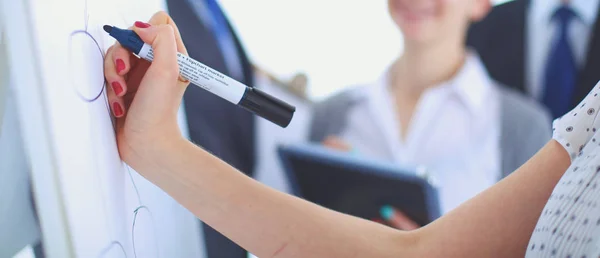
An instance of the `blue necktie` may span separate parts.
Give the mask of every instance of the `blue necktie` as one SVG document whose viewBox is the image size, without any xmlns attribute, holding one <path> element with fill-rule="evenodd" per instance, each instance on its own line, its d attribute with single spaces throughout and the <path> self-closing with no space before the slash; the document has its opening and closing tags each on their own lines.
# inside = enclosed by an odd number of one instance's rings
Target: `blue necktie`
<svg viewBox="0 0 600 258">
<path fill-rule="evenodd" d="M 562 6 L 553 14 L 553 19 L 558 21 L 559 25 L 558 32 L 558 38 L 554 43 L 547 61 L 544 80 L 545 87 L 543 97 L 543 102 L 550 110 L 554 118 L 564 115 L 570 108 L 576 82 L 577 68 L 570 42 L 569 41 L 569 26 L 571 21 L 577 16 L 572 9 L 566 6 Z"/>
<path fill-rule="evenodd" d="M 229 71 L 229 76 L 235 78 L 233 79 L 241 80 L 243 76 L 243 72 L 240 63 L 239 65 L 240 60 L 232 33 L 229 29 L 227 21 L 223 13 L 216 0 L 204 0 L 207 8 L 211 14 L 212 18 L 212 29 L 216 39 L 217 40 Z"/>
<path fill-rule="evenodd" d="M 216 0 L 205 0 L 206 6 L 210 12 L 213 18 L 213 24 L 212 30 L 218 40 L 231 39 L 231 37 L 227 27 L 227 23 L 223 14 L 220 8 L 216 2 Z"/>
</svg>

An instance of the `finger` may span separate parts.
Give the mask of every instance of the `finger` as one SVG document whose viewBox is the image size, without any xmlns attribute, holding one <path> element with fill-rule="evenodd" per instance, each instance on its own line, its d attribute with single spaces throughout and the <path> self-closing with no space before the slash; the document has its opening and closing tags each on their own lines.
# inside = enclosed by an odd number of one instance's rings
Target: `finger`
<svg viewBox="0 0 600 258">
<path fill-rule="evenodd" d="M 128 93 L 128 89 L 126 81 L 126 76 L 135 64 L 138 58 L 133 57 L 133 54 L 117 42 L 112 48 L 111 54 L 111 58 L 115 68 L 116 73 L 121 79 L 110 82 L 110 84 L 115 92 L 117 96 L 121 97 Z"/>
<path fill-rule="evenodd" d="M 173 27 L 175 39 L 177 47 L 177 52 L 181 53 L 188 56 L 187 50 L 184 44 L 177 26 L 173 19 L 164 11 L 159 11 L 152 16 L 148 23 L 152 25 L 161 25 L 165 24 Z M 184 88 L 188 86 L 190 82 L 186 79 L 181 77 L 181 74 L 178 80 L 178 84 L 177 82 L 179 88 Z"/>
<path fill-rule="evenodd" d="M 401 230 L 413 230 L 419 228 L 419 225 L 410 219 L 410 218 L 400 211 L 386 205 L 381 208 L 380 212 L 382 217 L 389 223 L 394 227 Z"/>
<path fill-rule="evenodd" d="M 324 140 L 322 144 L 327 147 L 337 150 L 344 151 L 351 151 L 352 149 L 352 147 L 344 141 L 334 136 L 329 136 Z"/>
<path fill-rule="evenodd" d="M 179 74 L 177 60 L 177 48 L 174 34 L 173 27 L 169 25 L 162 25 L 152 26 L 149 24 L 136 21 L 134 30 L 140 37 L 143 41 L 151 46 L 153 50 L 154 58 L 145 76 L 150 76 L 149 79 L 166 80 L 177 80 Z"/>
<path fill-rule="evenodd" d="M 152 25 L 157 25 L 166 24 L 172 27 L 173 27 L 178 52 L 187 55 L 187 51 L 184 44 L 183 43 L 181 36 L 176 24 L 172 19 L 167 13 L 163 11 L 159 11 L 152 16 L 148 23 Z"/>
<path fill-rule="evenodd" d="M 115 96 L 120 97 L 124 95 L 126 88 L 126 84 L 125 80 L 123 76 L 118 74 L 117 69 L 117 64 L 112 60 L 115 60 L 114 56 L 115 52 L 119 47 L 114 45 L 108 49 L 104 64 L 104 75 L 109 87 L 115 95 Z"/>
<path fill-rule="evenodd" d="M 123 76 L 128 73 L 131 67 L 130 62 L 131 53 L 130 52 L 124 48 L 117 42 L 113 48 L 112 51 L 112 61 L 114 64 L 118 75 Z"/>
<path fill-rule="evenodd" d="M 116 68 L 118 74 L 123 76 L 129 72 L 131 68 L 135 67 L 136 63 L 140 59 L 135 57 L 132 53 L 125 48 L 117 41 L 112 47 L 112 58 Z M 132 30 L 133 28 L 132 26 L 127 29 Z"/>
<path fill-rule="evenodd" d="M 123 101 L 122 98 L 117 96 L 113 90 L 112 87 L 108 87 L 107 91 L 108 101 L 111 110 L 113 115 L 114 116 L 118 118 L 123 117 L 125 114 L 125 106 Z"/>
</svg>

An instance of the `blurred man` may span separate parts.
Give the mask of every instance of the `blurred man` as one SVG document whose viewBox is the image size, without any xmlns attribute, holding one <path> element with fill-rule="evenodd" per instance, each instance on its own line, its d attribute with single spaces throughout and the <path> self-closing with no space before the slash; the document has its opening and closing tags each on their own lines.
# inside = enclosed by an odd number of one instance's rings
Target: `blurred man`
<svg viewBox="0 0 600 258">
<path fill-rule="evenodd" d="M 599 0 L 517 0 L 497 6 L 485 19 L 471 27 L 467 43 L 477 50 L 492 77 L 503 84 L 512 86 L 532 96 L 547 106 L 555 118 L 565 113 L 582 100 L 600 78 L 600 27 L 597 19 Z"/>
<path fill-rule="evenodd" d="M 248 175 L 252 176 L 255 165 L 255 122 L 252 114 L 198 87 L 192 87 L 187 88 L 183 102 L 187 120 L 190 139 L 207 150 Z M 190 56 L 195 59 L 249 86 L 253 85 L 252 69 L 245 53 L 236 35 L 216 0 L 167 0 L 168 11 L 178 26 Z M 248 256 L 244 250 L 208 226 L 203 224 L 204 236 L 206 244 L 207 257 L 232 258 L 240 258 Z"/>
</svg>

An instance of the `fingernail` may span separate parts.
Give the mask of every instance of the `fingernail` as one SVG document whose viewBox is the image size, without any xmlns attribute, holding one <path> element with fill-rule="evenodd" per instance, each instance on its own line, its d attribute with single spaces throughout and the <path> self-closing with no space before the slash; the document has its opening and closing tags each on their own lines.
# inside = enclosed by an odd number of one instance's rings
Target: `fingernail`
<svg viewBox="0 0 600 258">
<path fill-rule="evenodd" d="M 115 82 L 117 81 L 111 83 L 113 90 L 118 97 L 123 91 L 123 89 L 119 82 Z"/>
<path fill-rule="evenodd" d="M 138 21 L 137 20 L 134 24 L 135 27 L 142 28 L 147 28 L 151 26 L 150 24 L 144 22 Z"/>
<path fill-rule="evenodd" d="M 392 207 L 388 205 L 384 205 L 386 206 L 381 207 L 380 211 L 380 215 L 386 220 L 390 220 L 392 217 L 394 212 Z"/>
<path fill-rule="evenodd" d="M 123 115 L 123 111 L 121 106 L 118 102 L 114 102 L 113 105 L 113 111 L 115 116 L 118 117 L 122 116 Z"/>
<path fill-rule="evenodd" d="M 123 60 L 121 59 L 117 59 L 116 61 L 116 65 L 117 73 L 121 74 L 119 73 L 125 69 L 125 64 Z"/>
</svg>

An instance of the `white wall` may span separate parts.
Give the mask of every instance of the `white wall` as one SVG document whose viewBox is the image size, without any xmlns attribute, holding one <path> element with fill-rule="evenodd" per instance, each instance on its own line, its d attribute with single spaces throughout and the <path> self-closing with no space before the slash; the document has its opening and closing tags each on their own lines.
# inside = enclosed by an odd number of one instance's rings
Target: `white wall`
<svg viewBox="0 0 600 258">
<path fill-rule="evenodd" d="M 317 0 L 289 1 L 273 0 L 220 0 L 228 13 L 254 62 L 277 75 L 285 77 L 299 71 L 305 71 L 310 77 L 310 96 L 321 97 L 335 90 L 353 83 L 371 81 L 395 58 L 401 49 L 401 38 L 387 14 L 386 1 L 342 0 L 321 1 Z"/>
</svg>

